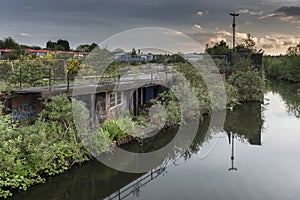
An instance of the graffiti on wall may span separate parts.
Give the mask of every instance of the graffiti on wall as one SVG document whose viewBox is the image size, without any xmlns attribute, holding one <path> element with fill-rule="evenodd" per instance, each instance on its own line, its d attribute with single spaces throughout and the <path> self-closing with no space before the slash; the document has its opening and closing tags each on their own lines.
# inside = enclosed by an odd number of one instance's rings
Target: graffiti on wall
<svg viewBox="0 0 300 200">
<path fill-rule="evenodd" d="M 34 116 L 36 112 L 37 106 L 34 102 L 30 101 L 26 101 L 28 102 L 21 102 L 21 104 L 17 107 L 13 107 L 12 110 L 12 115 L 13 121 L 22 121 L 27 120 Z"/>
</svg>

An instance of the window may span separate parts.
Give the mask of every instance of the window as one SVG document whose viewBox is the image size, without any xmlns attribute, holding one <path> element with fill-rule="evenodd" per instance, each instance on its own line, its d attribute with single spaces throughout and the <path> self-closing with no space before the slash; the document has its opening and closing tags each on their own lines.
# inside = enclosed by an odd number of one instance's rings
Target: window
<svg viewBox="0 0 300 200">
<path fill-rule="evenodd" d="M 110 96 L 110 108 L 114 107 L 118 105 L 122 104 L 122 93 L 120 92 L 113 92 L 115 93 L 111 93 Z"/>
</svg>

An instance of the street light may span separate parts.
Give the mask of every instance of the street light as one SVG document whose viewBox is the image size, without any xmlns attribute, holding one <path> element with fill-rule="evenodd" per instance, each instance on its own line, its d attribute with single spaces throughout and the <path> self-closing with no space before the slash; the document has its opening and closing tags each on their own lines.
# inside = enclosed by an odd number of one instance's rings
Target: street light
<svg viewBox="0 0 300 200">
<path fill-rule="evenodd" d="M 239 16 L 239 14 L 237 13 L 230 13 L 231 16 L 233 16 L 233 25 L 232 23 L 233 31 L 233 51 L 235 51 L 235 28 L 236 26 L 235 21 L 235 17 Z"/>
<path fill-rule="evenodd" d="M 230 171 L 235 171 L 239 170 L 235 167 L 234 166 L 234 135 L 235 134 L 231 133 L 232 138 L 231 143 L 232 147 L 231 145 L 232 148 L 231 151 L 232 149 L 231 154 L 231 168 L 227 169 Z"/>
</svg>

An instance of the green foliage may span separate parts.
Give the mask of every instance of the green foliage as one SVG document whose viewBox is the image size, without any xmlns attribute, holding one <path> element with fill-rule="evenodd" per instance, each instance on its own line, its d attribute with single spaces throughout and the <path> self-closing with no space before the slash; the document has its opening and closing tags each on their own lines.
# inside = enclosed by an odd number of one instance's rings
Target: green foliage
<svg viewBox="0 0 300 200">
<path fill-rule="evenodd" d="M 176 97 L 172 91 L 166 91 L 164 92 L 159 94 L 157 98 L 152 101 L 153 105 L 154 104 L 162 105 L 165 109 L 168 115 L 166 122 L 167 125 L 169 125 L 185 123 L 181 121 L 181 114 L 180 105 Z"/>
<path fill-rule="evenodd" d="M 226 55 L 230 53 L 230 50 L 226 42 L 222 40 L 220 42 L 215 44 L 212 48 L 207 48 L 206 51 L 208 54 L 213 55 Z"/>
<path fill-rule="evenodd" d="M 69 42 L 66 40 L 59 39 L 58 41 L 57 39 L 57 42 L 48 41 L 46 44 L 46 48 L 50 50 L 57 50 L 70 51 L 70 49 Z"/>
<path fill-rule="evenodd" d="M 76 51 L 85 52 L 90 52 L 95 48 L 99 46 L 95 43 L 90 44 L 92 45 L 87 44 L 83 44 L 78 46 L 76 49 Z"/>
<path fill-rule="evenodd" d="M 297 118 L 299 119 L 300 117 L 300 92 L 299 87 L 300 89 L 300 83 L 291 83 L 286 81 L 282 81 L 274 80 L 270 79 L 268 82 L 268 86 L 270 87 L 270 91 L 274 92 L 279 94 L 284 102 L 287 112 L 293 115 Z"/>
<path fill-rule="evenodd" d="M 234 107 L 234 106 L 239 104 L 239 96 L 238 89 L 232 85 L 231 85 L 226 82 L 225 85 L 226 92 L 227 98 L 227 105 L 230 107 Z"/>
<path fill-rule="evenodd" d="M 97 128 L 97 129 L 87 132 L 81 134 L 82 141 L 90 152 L 94 155 L 92 156 L 97 156 L 102 153 L 110 150 L 110 145 L 113 143 L 109 136 L 110 136 L 108 131 L 104 130 L 100 127 Z"/>
<path fill-rule="evenodd" d="M 80 64 L 80 61 L 79 60 L 69 59 L 67 62 L 67 64 L 65 68 L 66 75 L 67 74 L 71 76 L 75 76 L 78 73 Z"/>
<path fill-rule="evenodd" d="M 121 117 L 116 120 L 116 124 L 120 127 L 120 129 L 126 132 L 126 135 L 130 135 L 136 138 L 141 138 L 143 137 L 142 133 L 137 131 L 136 126 L 136 125 L 133 121 L 131 117 L 127 116 L 122 116 L 124 117 Z"/>
<path fill-rule="evenodd" d="M 269 57 L 265 58 L 264 65 L 265 71 L 267 76 L 273 78 L 281 80 L 285 80 L 293 82 L 300 82 L 300 64 L 299 66 L 300 60 L 300 56 L 298 55 L 293 55 L 289 56 L 285 56 L 277 58 L 276 56 L 275 58 Z"/>
<path fill-rule="evenodd" d="M 65 76 L 64 68 L 62 60 L 55 60 L 49 56 L 45 56 L 46 60 L 41 58 L 37 58 L 32 60 L 27 60 L 31 58 L 26 56 L 25 60 L 19 60 L 10 62 L 4 61 L 0 62 L 0 76 L 2 81 L 6 84 L 7 88 L 14 88 L 19 87 L 21 80 L 22 84 L 22 87 L 26 87 L 43 86 L 49 85 L 49 78 L 53 79 L 54 77 L 60 81 L 64 81 L 63 80 Z M 52 84 L 56 80 L 52 80 Z"/>
<path fill-rule="evenodd" d="M 127 65 L 119 63 L 114 62 L 110 64 L 108 68 L 107 68 L 103 74 L 104 76 L 113 77 L 118 77 L 118 75 L 122 75 L 121 71 L 120 73 L 120 68 L 124 67 L 128 66 Z"/>
<path fill-rule="evenodd" d="M 300 54 L 300 43 L 298 44 L 297 45 L 293 47 L 289 47 L 287 51 L 287 55 L 290 56 L 299 56 Z"/>
<path fill-rule="evenodd" d="M 228 81 L 229 84 L 237 89 L 238 96 L 238 100 L 241 102 L 250 101 L 262 101 L 263 97 L 263 93 L 264 83 L 263 79 L 261 77 L 259 72 L 252 70 L 254 71 L 238 71 L 231 75 Z"/>
<path fill-rule="evenodd" d="M 101 127 L 104 130 L 102 131 L 107 131 L 109 135 L 109 138 L 113 141 L 115 141 L 123 138 L 127 136 L 126 131 L 121 129 L 118 125 L 116 121 L 114 120 L 108 120 L 106 121 L 105 121 Z"/>
<path fill-rule="evenodd" d="M 19 47 L 19 45 L 13 38 L 9 37 L 7 38 L 2 39 L 4 40 L 0 40 L 0 49 L 15 49 Z"/>
<path fill-rule="evenodd" d="M 0 187 L 1 189 L 0 196 L 6 197 L 12 194 L 12 191 L 18 189 L 25 190 L 30 186 L 34 184 L 44 182 L 46 177 L 58 174 L 68 169 L 73 165 L 87 160 L 89 155 L 83 147 L 76 135 L 75 126 L 73 121 L 70 101 L 65 97 L 62 96 L 53 98 L 51 102 L 45 104 L 45 108 L 37 120 L 33 125 L 16 128 L 11 122 L 10 116 L 0 116 L 0 154 L 1 158 L 0 173 Z"/>
</svg>

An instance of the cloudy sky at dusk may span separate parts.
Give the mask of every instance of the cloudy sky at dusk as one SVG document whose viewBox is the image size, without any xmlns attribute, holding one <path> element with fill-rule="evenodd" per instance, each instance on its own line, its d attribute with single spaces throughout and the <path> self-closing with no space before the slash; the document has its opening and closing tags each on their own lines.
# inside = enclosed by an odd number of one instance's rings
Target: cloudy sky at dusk
<svg viewBox="0 0 300 200">
<path fill-rule="evenodd" d="M 129 29 L 149 26 L 154 27 L 162 27 L 177 30 L 190 36 L 204 46 L 208 43 L 210 46 L 221 39 L 226 40 L 231 46 L 232 29 L 231 25 L 233 17 L 229 16 L 229 12 L 239 12 L 240 16 L 237 19 L 237 43 L 249 33 L 253 36 L 259 48 L 263 48 L 267 54 L 275 54 L 284 53 L 289 46 L 294 45 L 300 42 L 300 1 L 280 0 L 204 0 L 151 0 L 147 1 L 139 0 L 53 0 L 49 1 L 33 0 L 7 0 L 1 2 L 0 13 L 0 37 L 12 37 L 18 42 L 31 45 L 38 45 L 44 47 L 48 40 L 56 41 L 59 38 L 68 40 L 74 49 L 79 44 L 96 42 L 99 43 L 112 35 Z"/>
</svg>

